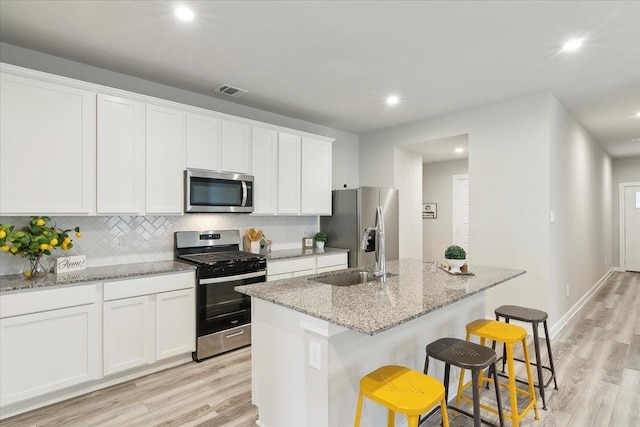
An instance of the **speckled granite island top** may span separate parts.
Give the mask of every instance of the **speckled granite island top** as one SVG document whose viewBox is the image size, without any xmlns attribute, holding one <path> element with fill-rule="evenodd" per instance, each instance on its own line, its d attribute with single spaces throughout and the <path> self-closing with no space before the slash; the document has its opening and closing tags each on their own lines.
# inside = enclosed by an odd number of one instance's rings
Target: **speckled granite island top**
<svg viewBox="0 0 640 427">
<path fill-rule="evenodd" d="M 329 273 L 236 287 L 235 290 L 350 329 L 369 335 L 374 335 L 394 327 L 512 279 L 526 272 L 521 270 L 471 265 L 468 270 L 475 276 L 455 276 L 439 269 L 434 262 L 409 259 L 387 262 L 387 271 L 393 274 L 387 278 L 386 283 L 372 282 L 350 286 L 333 286 L 314 281 L 317 278 L 339 275 L 348 271 L 358 271 L 358 267 Z"/>
<path fill-rule="evenodd" d="M 342 253 L 349 253 L 348 249 L 333 248 L 327 247 L 321 249 L 315 248 L 302 249 L 304 248 L 279 250 L 275 250 L 267 254 L 266 253 L 267 261 L 271 261 L 288 259 L 305 257 L 310 256 L 315 256 L 330 255 Z"/>
<path fill-rule="evenodd" d="M 126 264 L 98 267 L 93 267 L 78 271 L 59 274 L 50 273 L 41 278 L 27 279 L 19 274 L 0 276 L 0 295 L 11 293 L 34 291 L 41 289 L 50 289 L 54 287 L 77 285 L 102 281 L 151 275 L 172 273 L 173 272 L 195 270 L 195 266 L 185 263 L 174 261 L 160 261 L 131 264 Z"/>
</svg>

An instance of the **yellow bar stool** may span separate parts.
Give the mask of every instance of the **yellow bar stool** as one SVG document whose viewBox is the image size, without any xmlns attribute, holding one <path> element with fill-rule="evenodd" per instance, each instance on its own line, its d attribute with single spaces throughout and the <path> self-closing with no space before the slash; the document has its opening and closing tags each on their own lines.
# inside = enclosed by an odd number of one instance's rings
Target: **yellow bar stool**
<svg viewBox="0 0 640 427">
<path fill-rule="evenodd" d="M 485 345 L 486 339 L 504 343 L 506 350 L 506 358 L 508 369 L 508 384 L 499 383 L 501 386 L 509 388 L 511 414 L 503 413 L 504 418 L 510 417 L 514 427 L 518 427 L 520 420 L 524 418 L 530 409 L 534 408 L 535 419 L 539 420 L 538 411 L 536 405 L 536 397 L 526 342 L 527 333 L 525 329 L 519 326 L 492 320 L 479 319 L 466 325 L 466 340 L 470 341 L 471 334 L 480 337 L 480 345 Z M 521 389 L 516 387 L 516 381 L 514 363 L 514 344 L 522 343 L 528 381 L 528 390 Z M 464 378 L 464 368 L 460 374 L 456 405 L 457 407 L 461 400 L 471 403 L 473 402 L 461 393 L 472 383 L 463 384 Z M 520 414 L 518 412 L 517 392 L 529 397 L 530 401 Z M 478 387 L 482 387 L 483 381 L 491 382 L 495 380 L 483 376 L 481 371 Z M 497 415 L 499 413 L 495 408 L 482 404 L 481 407 Z"/>
<path fill-rule="evenodd" d="M 443 427 L 449 427 L 444 385 L 436 379 L 432 377 L 402 366 L 389 365 L 381 367 L 363 377 L 360 381 L 360 386 L 354 427 L 359 427 L 360 423 L 363 399 L 363 395 L 388 409 L 387 427 L 393 427 L 395 423 L 395 412 L 401 413 L 407 416 L 409 427 L 418 427 L 419 416 L 427 412 L 440 402 Z"/>
</svg>

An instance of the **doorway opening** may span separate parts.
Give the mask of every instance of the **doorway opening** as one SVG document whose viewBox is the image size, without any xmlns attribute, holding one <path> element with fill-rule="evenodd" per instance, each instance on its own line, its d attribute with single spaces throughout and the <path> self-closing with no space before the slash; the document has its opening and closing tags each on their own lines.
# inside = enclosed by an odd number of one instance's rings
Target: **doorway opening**
<svg viewBox="0 0 640 427">
<path fill-rule="evenodd" d="M 443 261 L 446 248 L 450 245 L 457 244 L 468 250 L 470 237 L 469 228 L 469 142 L 468 133 L 449 137 L 430 140 L 412 144 L 407 148 L 418 153 L 422 156 L 423 169 L 422 178 L 422 235 L 423 261 Z"/>
</svg>

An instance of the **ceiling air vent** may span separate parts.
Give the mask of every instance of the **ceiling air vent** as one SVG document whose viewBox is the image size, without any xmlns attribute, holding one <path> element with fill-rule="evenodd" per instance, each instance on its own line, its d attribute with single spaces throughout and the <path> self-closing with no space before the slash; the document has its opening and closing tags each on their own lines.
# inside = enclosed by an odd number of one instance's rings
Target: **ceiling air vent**
<svg viewBox="0 0 640 427">
<path fill-rule="evenodd" d="M 225 84 L 224 84 L 213 90 L 216 92 L 228 95 L 234 97 L 239 97 L 247 93 L 249 91 L 235 87 Z"/>
</svg>

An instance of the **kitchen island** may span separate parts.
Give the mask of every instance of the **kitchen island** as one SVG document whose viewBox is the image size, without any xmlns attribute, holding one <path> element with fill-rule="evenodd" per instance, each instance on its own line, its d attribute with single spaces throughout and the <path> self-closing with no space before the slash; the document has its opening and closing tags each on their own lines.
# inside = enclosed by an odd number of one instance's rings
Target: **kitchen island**
<svg viewBox="0 0 640 427">
<path fill-rule="evenodd" d="M 381 365 L 396 364 L 423 370 L 426 344 L 441 337 L 448 336 L 464 338 L 466 323 L 485 316 L 484 290 L 526 273 L 521 270 L 476 266 L 469 266 L 473 276 L 454 276 L 439 269 L 435 263 L 425 263 L 419 260 L 401 260 L 386 263 L 389 276 L 384 283 L 378 281 L 350 286 L 331 286 L 317 281 L 330 276 L 343 274 L 348 270 L 239 287 L 235 289 L 252 297 L 252 380 L 253 402 L 259 409 L 258 425 L 265 427 L 331 427 L 352 425 L 354 416 L 360 378 Z M 386 426 L 386 409 L 365 400 L 362 426 Z M 443 367 L 434 362 L 432 374 L 443 379 Z M 403 417 L 397 417 L 397 423 L 407 423 Z M 454 370 L 451 381 L 456 381 Z"/>
</svg>

